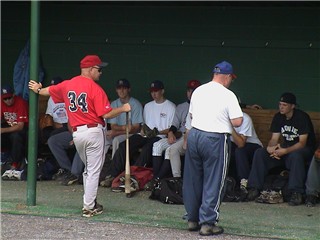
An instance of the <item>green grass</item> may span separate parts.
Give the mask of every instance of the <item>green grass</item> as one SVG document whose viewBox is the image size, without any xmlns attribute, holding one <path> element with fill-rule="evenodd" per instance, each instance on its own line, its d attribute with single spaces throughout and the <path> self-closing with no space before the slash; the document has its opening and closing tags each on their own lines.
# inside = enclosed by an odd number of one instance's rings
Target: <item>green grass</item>
<svg viewBox="0 0 320 240">
<path fill-rule="evenodd" d="M 314 208 L 308 208 L 303 205 L 295 207 L 290 207 L 286 203 L 270 205 L 250 202 L 251 203 L 222 203 L 221 208 L 219 225 L 225 228 L 225 233 L 229 234 L 256 237 L 264 237 L 284 239 L 320 239 L 320 210 L 319 205 Z M 27 188 L 26 182 L 2 181 L 1 208 L 1 213 L 34 215 L 51 217 L 76 218 L 85 220 L 81 216 L 83 185 L 68 186 L 70 187 L 62 186 L 53 181 L 37 182 L 37 197 L 36 206 L 26 206 Z M 169 205 L 148 199 L 150 192 L 138 192 L 131 198 L 127 198 L 124 193 L 113 193 L 108 189 L 99 187 L 98 198 L 98 202 L 104 206 L 104 214 L 85 221 L 115 222 L 180 229 L 186 229 L 186 223 L 182 218 L 185 212 L 184 205 Z"/>
</svg>

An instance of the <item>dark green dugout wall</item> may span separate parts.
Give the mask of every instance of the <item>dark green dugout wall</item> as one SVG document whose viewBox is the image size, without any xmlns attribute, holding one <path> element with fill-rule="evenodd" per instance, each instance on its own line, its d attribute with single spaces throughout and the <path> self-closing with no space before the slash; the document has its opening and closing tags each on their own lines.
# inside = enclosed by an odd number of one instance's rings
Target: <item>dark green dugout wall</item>
<svg viewBox="0 0 320 240">
<path fill-rule="evenodd" d="M 151 81 L 162 80 L 165 85 L 167 98 L 178 104 L 185 100 L 186 82 L 191 79 L 199 79 L 203 84 L 211 79 L 211 71 L 216 63 L 225 60 L 231 62 L 238 77 L 231 88 L 245 103 L 257 103 L 266 108 L 277 108 L 278 100 L 281 93 L 287 91 L 295 92 L 301 109 L 320 112 L 320 4 L 316 2 L 272 2 L 266 3 L 252 2 L 174 2 L 41 2 L 40 25 L 40 50 L 42 64 L 46 72 L 45 84 L 49 85 L 50 77 L 61 76 L 67 79 L 79 73 L 79 61 L 85 54 L 97 54 L 110 64 L 103 73 L 100 83 L 112 100 L 116 97 L 114 89 L 115 81 L 120 78 L 128 78 L 132 85 L 132 95 L 144 103 L 151 99 L 147 90 Z M 1 82 L 12 82 L 14 65 L 30 34 L 30 2 L 1 2 Z"/>
</svg>

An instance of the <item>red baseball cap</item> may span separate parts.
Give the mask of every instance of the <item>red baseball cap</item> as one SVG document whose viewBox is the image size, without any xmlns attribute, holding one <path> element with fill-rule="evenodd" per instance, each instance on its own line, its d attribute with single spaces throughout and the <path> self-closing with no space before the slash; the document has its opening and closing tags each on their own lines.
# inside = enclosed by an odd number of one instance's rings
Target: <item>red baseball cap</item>
<svg viewBox="0 0 320 240">
<path fill-rule="evenodd" d="M 201 85 L 200 81 L 196 80 L 189 80 L 187 84 L 187 89 L 193 89 L 193 90 L 200 86 Z"/>
<path fill-rule="evenodd" d="M 96 55 L 88 55 L 86 56 L 81 60 L 80 64 L 80 68 L 87 68 L 95 66 L 104 67 L 105 67 L 109 64 L 105 62 L 102 62 L 100 58 Z"/>
</svg>

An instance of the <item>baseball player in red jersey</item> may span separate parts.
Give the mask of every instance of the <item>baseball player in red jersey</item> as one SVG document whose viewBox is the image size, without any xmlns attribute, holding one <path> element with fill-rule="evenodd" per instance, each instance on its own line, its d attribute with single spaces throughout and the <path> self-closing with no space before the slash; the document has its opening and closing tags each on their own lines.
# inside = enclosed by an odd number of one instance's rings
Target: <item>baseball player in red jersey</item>
<svg viewBox="0 0 320 240">
<path fill-rule="evenodd" d="M 10 156 L 12 160 L 11 169 L 6 170 L 2 176 L 3 181 L 7 179 L 21 180 L 21 175 L 23 171 L 23 163 L 26 156 L 26 149 L 25 142 L 27 138 L 28 122 L 29 122 L 28 113 L 28 105 L 26 101 L 21 97 L 15 95 L 13 90 L 11 86 L 7 85 L 1 85 L 1 108 L 0 113 L 1 125 L 1 148 L 9 150 Z M 5 159 L 1 159 L 2 161 Z"/>
<path fill-rule="evenodd" d="M 102 68 L 108 65 L 102 61 L 97 55 L 88 55 L 80 61 L 81 74 L 71 79 L 58 84 L 43 88 L 41 83 L 30 80 L 29 84 L 29 88 L 40 95 L 48 96 L 50 95 L 55 103 L 64 102 L 66 107 L 70 126 L 73 128 L 73 140 L 80 157 L 86 166 L 83 174 L 84 190 L 82 216 L 89 217 L 103 213 L 103 206 L 97 203 L 96 199 L 99 181 L 99 177 L 105 158 L 105 149 L 104 118 L 113 118 L 124 112 L 128 112 L 132 109 L 128 103 L 118 108 L 112 108 L 106 94 L 102 88 L 95 82 L 99 80 L 102 73 Z"/>
</svg>

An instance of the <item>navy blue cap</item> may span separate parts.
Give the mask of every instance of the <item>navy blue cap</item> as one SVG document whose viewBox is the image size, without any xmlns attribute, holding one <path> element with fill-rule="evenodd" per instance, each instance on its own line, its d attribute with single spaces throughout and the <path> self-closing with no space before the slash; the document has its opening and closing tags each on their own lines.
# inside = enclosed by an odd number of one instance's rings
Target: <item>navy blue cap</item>
<svg viewBox="0 0 320 240">
<path fill-rule="evenodd" d="M 11 86 L 9 85 L 5 85 L 1 87 L 1 96 L 2 100 L 4 98 L 10 97 L 12 96 L 14 92 Z"/>
<path fill-rule="evenodd" d="M 120 88 L 122 87 L 126 88 L 130 88 L 130 83 L 127 79 L 123 78 L 125 79 L 119 79 L 116 84 L 116 88 Z"/>
<path fill-rule="evenodd" d="M 158 80 L 157 80 L 153 82 L 152 82 L 150 87 L 149 90 L 150 92 L 154 91 L 158 91 L 164 89 L 164 85 L 163 82 L 162 82 Z"/>
</svg>

